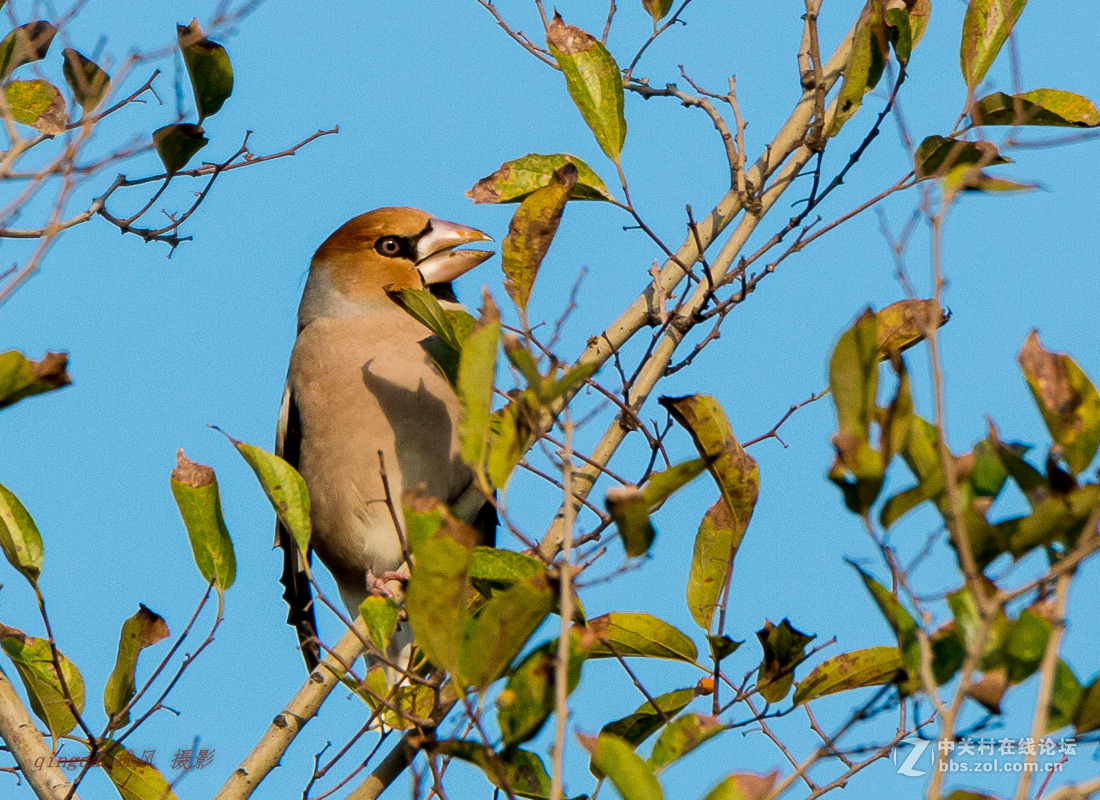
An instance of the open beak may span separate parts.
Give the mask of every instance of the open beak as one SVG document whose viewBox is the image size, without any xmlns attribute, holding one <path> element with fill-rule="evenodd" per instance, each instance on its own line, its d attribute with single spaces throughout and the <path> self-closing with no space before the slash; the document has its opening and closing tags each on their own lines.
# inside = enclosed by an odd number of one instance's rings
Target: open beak
<svg viewBox="0 0 1100 800">
<path fill-rule="evenodd" d="M 467 250 L 453 250 L 459 246 L 475 242 L 492 241 L 491 237 L 476 229 L 437 219 L 431 218 L 429 231 L 418 239 L 416 250 L 417 266 L 425 285 L 446 284 L 487 260 L 493 255 L 493 251 Z"/>
</svg>

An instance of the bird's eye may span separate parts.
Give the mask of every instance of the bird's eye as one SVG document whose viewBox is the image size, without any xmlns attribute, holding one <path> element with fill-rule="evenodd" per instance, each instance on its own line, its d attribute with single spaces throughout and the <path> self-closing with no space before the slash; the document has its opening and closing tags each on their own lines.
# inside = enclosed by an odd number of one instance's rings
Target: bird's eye
<svg viewBox="0 0 1100 800">
<path fill-rule="evenodd" d="M 381 239 L 377 242 L 376 248 L 382 254 L 388 256 L 396 256 L 401 253 L 402 249 L 400 240 L 396 237 L 389 236 Z"/>
</svg>

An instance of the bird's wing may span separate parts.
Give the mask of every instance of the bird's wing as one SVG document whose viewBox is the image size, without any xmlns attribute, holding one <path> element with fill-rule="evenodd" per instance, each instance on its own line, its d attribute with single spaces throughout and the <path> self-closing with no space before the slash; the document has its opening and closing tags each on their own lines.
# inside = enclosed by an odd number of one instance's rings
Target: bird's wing
<svg viewBox="0 0 1100 800">
<path fill-rule="evenodd" d="M 280 581 L 284 588 L 283 597 L 289 608 L 287 621 L 296 631 L 300 649 L 308 670 L 312 671 L 320 662 L 320 650 L 316 630 L 316 620 L 308 571 L 309 552 L 304 563 L 298 548 L 289 532 L 277 520 L 275 534 L 275 545 L 283 549 L 283 569 Z M 276 433 L 275 453 L 297 469 L 299 464 L 301 436 L 299 415 L 289 380 L 283 394 Z"/>
</svg>

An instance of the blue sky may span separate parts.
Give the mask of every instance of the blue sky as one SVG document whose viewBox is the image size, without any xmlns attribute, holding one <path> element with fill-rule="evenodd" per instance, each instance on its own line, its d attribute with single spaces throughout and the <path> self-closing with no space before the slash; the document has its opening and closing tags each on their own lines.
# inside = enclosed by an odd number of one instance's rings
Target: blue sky
<svg viewBox="0 0 1100 800">
<path fill-rule="evenodd" d="M 503 238 L 513 207 L 473 206 L 462 193 L 505 161 L 530 152 L 572 152 L 615 186 L 614 172 L 567 96 L 560 76 L 521 51 L 476 3 L 324 3 L 312 8 L 269 0 L 225 39 L 237 75 L 234 95 L 207 126 L 210 161 L 230 156 L 248 129 L 255 154 L 280 151 L 321 128 L 341 127 L 290 158 L 226 174 L 184 231 L 195 236 L 172 255 L 95 220 L 64 235 L 37 275 L 0 309 L 0 349 L 69 351 L 74 386 L 0 412 L 0 478 L 29 508 L 45 538 L 44 588 L 59 644 L 85 675 L 93 721 L 123 620 L 145 603 L 181 632 L 204 589 L 167 484 L 177 448 L 216 469 L 240 568 L 217 639 L 189 671 L 168 701 L 180 716 L 162 711 L 131 739 L 137 750 L 156 749 L 159 767 L 196 737 L 217 755 L 178 787 L 180 798 L 210 796 L 300 684 L 303 672 L 281 599 L 270 509 L 245 463 L 208 423 L 256 445 L 270 447 L 308 258 L 330 232 L 357 213 L 385 205 L 412 205 Z M 1069 353 L 1100 382 L 1096 335 L 1100 143 L 1017 150 L 998 174 L 1043 183 L 1040 191 L 1009 197 L 967 196 L 952 210 L 944 239 L 945 303 L 955 315 L 942 334 L 950 443 L 961 452 L 983 435 L 990 414 L 1007 440 L 1049 442 L 1014 358 L 1033 326 L 1049 348 Z M 747 643 L 733 672 L 749 671 L 760 657 L 752 636 L 767 617 L 837 641 L 833 653 L 892 641 L 845 557 L 885 574 L 865 533 L 824 476 L 832 457 L 833 406 L 825 399 L 797 413 L 781 431 L 788 448 L 767 440 L 750 451 L 760 464 L 761 498 L 736 564 L 728 628 Z M 866 304 L 879 308 L 904 296 L 876 217 L 867 213 L 788 260 L 727 321 L 721 340 L 661 387 L 660 394 L 711 393 L 721 400 L 741 440 L 766 432 L 790 405 L 825 387 L 827 360 L 835 339 Z M 695 0 L 680 26 L 652 46 L 636 71 L 658 85 L 681 80 L 676 65 L 716 91 L 735 73 L 751 158 L 770 139 L 799 96 L 796 60 L 802 0 L 750 4 Z M 558 352 L 571 358 L 644 287 L 655 250 L 618 210 L 602 203 L 572 203 L 533 293 L 530 319 L 557 319 L 580 268 L 589 272 Z M 702 216 L 728 182 L 719 141 L 702 111 L 628 94 L 624 167 L 640 212 L 667 242 L 681 242 L 687 202 Z M 660 511 L 654 556 L 643 566 L 583 595 L 588 613 L 644 609 L 697 637 L 682 596 L 696 527 L 715 490 L 700 480 Z M 1023 88 L 1060 87 L 1100 100 L 1095 61 L 1100 14 L 1095 4 L 1078 1 L 1026 9 L 1017 30 Z M 950 131 L 966 93 L 957 67 L 962 1 L 939 0 L 902 94 L 901 111 L 915 138 Z M 109 53 L 171 41 L 177 22 L 210 16 L 213 0 L 169 1 L 141 8 L 93 0 L 69 29 L 72 46 L 90 53 L 105 34 Z M 667 796 L 699 797 L 728 771 L 786 769 L 781 754 L 759 733 L 712 742 L 665 774 Z M 364 718 L 360 701 L 337 692 L 256 796 L 297 796 L 324 742 L 342 743 Z M 909 169 L 892 119 L 821 213 L 828 222 L 895 181 Z M 1063 654 L 1083 681 L 1093 678 L 1100 644 L 1100 569 L 1091 563 L 1076 582 Z M 616 666 L 587 666 L 587 689 L 572 700 L 576 728 L 591 733 L 644 700 Z M 133 106 L 102 129 L 104 147 L 173 120 L 175 65 L 170 60 L 157 84 L 166 105 Z M 507 494 L 523 527 L 537 537 L 560 499 L 533 480 L 519 478 Z M 40 634 L 31 592 L 12 571 L 1 572 L 0 621 Z M 850 799 L 917 793 L 918 783 L 880 762 L 843 790 Z M 622 0 L 608 46 L 622 62 L 643 42 L 651 24 L 637 2 Z M 863 113 L 830 147 L 826 170 L 836 172 L 884 102 L 868 96 Z M 862 3 L 831 0 L 821 19 L 823 49 L 832 50 Z M 497 258 L 459 282 L 459 296 L 472 306 L 482 283 L 505 304 Z M 1000 736 L 1025 737 L 1034 680 L 1012 694 Z M 919 294 L 929 291 L 928 232 L 919 224 L 906 260 Z M 654 694 L 696 678 L 664 662 L 637 666 Z M 920 512 L 896 536 L 901 553 L 914 554 L 937 521 Z M 565 21 L 599 31 L 607 11 L 603 4 L 565 3 Z M 919 411 L 930 417 L 926 350 L 909 353 Z M 919 197 L 908 193 L 882 204 L 893 230 L 903 227 Z M 862 699 L 844 696 L 824 702 L 817 719 L 832 728 Z M 803 717 L 775 725 L 803 755 L 814 745 Z M 532 6 L 501 0 L 500 11 L 526 31 L 539 29 Z M 575 749 L 567 786 L 571 796 L 591 790 L 586 764 Z M 1002 58 L 987 77 L 988 89 L 1011 91 L 1011 73 Z M 627 446 L 615 465 L 628 476 L 641 474 L 637 449 Z M 935 588 L 952 565 L 943 554 L 921 576 Z M 1066 766 L 1069 776 L 1096 772 L 1087 750 Z M 157 171 L 155 160 L 142 157 L 122 168 L 131 177 Z M 83 798 L 112 797 L 106 782 L 89 780 Z M 692 453 L 688 438 L 676 431 L 669 442 L 681 458 Z M 758 235 L 770 236 L 788 214 L 779 209 Z M 117 208 L 137 208 L 145 196 L 132 195 Z M 147 669 L 165 645 L 142 656 Z M 23 251 L 6 240 L 8 262 Z M 603 429 L 581 433 L 582 448 Z M 655 404 L 642 417 L 665 419 Z M 609 568 L 622 556 L 612 543 Z M 14 2 L 22 21 L 30 4 Z"/>
</svg>

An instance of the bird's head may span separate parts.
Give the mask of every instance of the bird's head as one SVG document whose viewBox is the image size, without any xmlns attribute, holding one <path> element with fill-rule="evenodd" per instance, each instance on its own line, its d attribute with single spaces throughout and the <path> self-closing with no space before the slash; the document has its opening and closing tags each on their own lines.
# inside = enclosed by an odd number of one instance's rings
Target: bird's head
<svg viewBox="0 0 1100 800">
<path fill-rule="evenodd" d="M 428 289 L 441 298 L 453 298 L 450 282 L 494 255 L 491 251 L 455 250 L 458 246 L 493 239 L 476 229 L 437 219 L 420 210 L 403 207 L 389 207 L 368 212 L 350 220 L 329 236 L 316 252 L 311 263 L 311 282 L 321 272 L 328 289 L 345 301 L 367 303 L 387 301 L 385 292 L 407 288 Z"/>
</svg>

